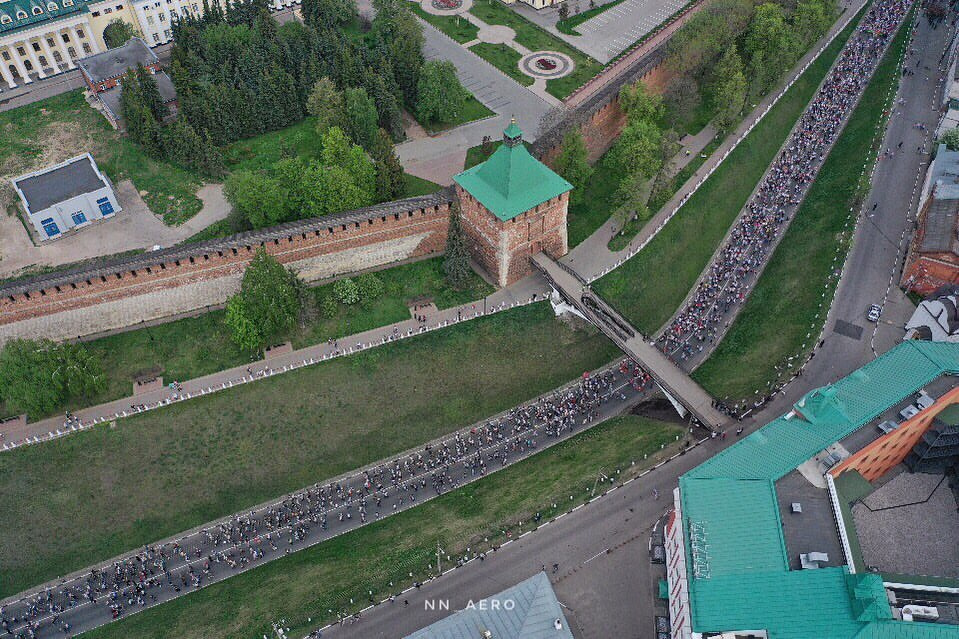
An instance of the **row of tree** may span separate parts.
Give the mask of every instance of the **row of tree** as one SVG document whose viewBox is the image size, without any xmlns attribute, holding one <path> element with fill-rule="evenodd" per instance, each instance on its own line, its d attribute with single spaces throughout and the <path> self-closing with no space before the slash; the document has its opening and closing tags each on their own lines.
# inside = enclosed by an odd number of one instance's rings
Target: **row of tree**
<svg viewBox="0 0 959 639">
<path fill-rule="evenodd" d="M 667 120 L 674 125 L 691 121 L 704 99 L 717 126 L 724 129 L 736 123 L 746 103 L 766 94 L 809 48 L 833 24 L 837 11 L 836 0 L 802 0 L 795 5 L 787 0 L 757 4 L 750 0 L 715 0 L 692 18 L 670 39 L 666 64 L 673 76 L 664 92 Z"/>
<path fill-rule="evenodd" d="M 385 129 L 394 140 L 402 136 L 402 106 L 415 110 L 422 67 L 422 28 L 402 0 L 375 0 L 377 13 L 365 35 L 359 37 L 349 29 L 358 21 L 353 0 L 306 0 L 302 6 L 305 24 L 294 20 L 279 26 L 269 13 L 265 0 L 241 0 L 230 3 L 230 10 L 206 3 L 203 16 L 182 18 L 176 25 L 171 74 L 179 96 L 181 116 L 198 131 L 204 131 L 218 145 L 295 124 L 305 117 L 311 94 L 320 78 L 328 78 L 341 92 L 352 91 L 347 97 L 356 101 L 362 88 L 364 108 L 372 104 L 376 127 Z"/>
<path fill-rule="evenodd" d="M 267 171 L 240 170 L 230 174 L 225 185 L 225 193 L 235 212 L 251 228 L 262 228 L 293 220 L 321 216 L 366 206 L 398 197 L 403 187 L 403 172 L 386 132 L 379 129 L 371 156 L 348 138 L 341 128 L 333 126 L 322 136 L 322 148 L 318 158 L 289 157 L 280 160 Z"/>
<path fill-rule="evenodd" d="M 140 64 L 134 69 L 130 69 L 122 79 L 121 100 L 121 112 L 129 137 L 144 147 L 151 156 L 167 160 L 186 168 L 192 169 L 206 176 L 216 178 L 225 175 L 225 168 L 221 152 L 207 136 L 199 134 L 187 121 L 180 119 L 165 124 L 168 112 L 152 73 Z"/>
</svg>

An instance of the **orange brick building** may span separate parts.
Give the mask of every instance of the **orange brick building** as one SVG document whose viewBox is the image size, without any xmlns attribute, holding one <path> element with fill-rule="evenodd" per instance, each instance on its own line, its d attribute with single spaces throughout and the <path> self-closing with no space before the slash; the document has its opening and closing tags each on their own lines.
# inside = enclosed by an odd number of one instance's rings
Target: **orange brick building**
<svg viewBox="0 0 959 639">
<path fill-rule="evenodd" d="M 916 291 L 925 296 L 933 294 L 944 287 L 959 284 L 959 152 L 948 151 L 944 145 L 940 145 L 928 179 L 924 200 L 920 208 L 917 230 L 910 246 L 902 277 L 901 284 L 904 288 Z"/>
<path fill-rule="evenodd" d="M 568 198 L 572 185 L 533 157 L 522 142 L 522 132 L 514 121 L 504 132 L 504 143 L 483 163 L 454 176 L 457 196 L 460 203 L 463 229 L 468 238 L 472 256 L 500 286 L 507 286 L 531 273 L 530 256 L 543 252 L 557 258 L 568 253 L 567 224 Z"/>
</svg>

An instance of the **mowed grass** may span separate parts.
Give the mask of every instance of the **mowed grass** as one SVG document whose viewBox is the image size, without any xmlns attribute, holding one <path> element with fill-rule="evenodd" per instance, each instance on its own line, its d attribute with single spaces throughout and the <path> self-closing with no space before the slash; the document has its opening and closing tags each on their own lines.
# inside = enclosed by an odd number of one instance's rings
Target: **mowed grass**
<svg viewBox="0 0 959 639">
<path fill-rule="evenodd" d="M 470 95 L 455 118 L 447 122 L 426 121 L 421 123 L 428 132 L 435 134 L 460 126 L 467 123 L 486 118 L 495 115 L 493 112 L 475 98 L 474 96 Z"/>
<path fill-rule="evenodd" d="M 643 250 L 623 265 L 594 283 L 594 290 L 615 307 L 645 334 L 652 335 L 674 314 L 700 275 L 789 133 L 831 66 L 857 22 L 853 21 L 802 75 L 764 118 Z"/>
<path fill-rule="evenodd" d="M 596 331 L 574 331 L 555 318 L 549 304 L 539 303 L 456 326 L 123 420 L 113 429 L 108 426 L 0 455 L 0 484 L 6 525 L 0 531 L 0 598 L 203 523 L 419 445 L 539 395 L 614 359 L 616 348 Z"/>
<path fill-rule="evenodd" d="M 429 13 L 423 10 L 419 3 L 410 5 L 413 12 L 419 17 L 454 40 L 462 44 L 477 39 L 479 29 L 464 17 L 458 16 L 440 16 Z"/>
<path fill-rule="evenodd" d="M 497 0 L 477 0 L 470 9 L 470 13 L 488 24 L 496 24 L 508 26 L 516 32 L 515 41 L 532 51 L 554 51 L 566 54 L 572 59 L 575 65 L 575 70 L 566 77 L 547 81 L 547 92 L 562 100 L 604 68 L 600 63 L 536 25 Z M 469 50 L 477 52 L 475 46 Z"/>
<path fill-rule="evenodd" d="M 789 357 L 810 351 L 823 324 L 836 282 L 835 274 L 851 244 L 851 229 L 846 225 L 850 208 L 857 206 L 868 184 L 861 182 L 864 162 L 875 163 L 874 145 L 879 143 L 879 127 L 890 105 L 888 97 L 900 78 L 899 60 L 908 39 L 908 26 L 898 33 L 800 208 L 737 319 L 714 353 L 694 374 L 694 378 L 716 397 L 745 398 L 758 390 L 764 394 L 768 383 L 777 379 L 776 366 L 786 364 Z M 804 358 L 798 357 L 793 361 L 797 367 Z M 871 172 L 866 166 L 866 180 Z M 823 290 L 831 291 L 823 298 Z"/>
<path fill-rule="evenodd" d="M 48 166 L 89 151 L 101 169 L 116 183 L 130 178 L 152 212 L 162 216 L 167 224 L 178 224 L 194 216 L 203 205 L 195 193 L 203 181 L 196 175 L 167 163 L 151 159 L 142 148 L 113 129 L 101 114 L 87 104 L 80 89 L 0 113 L 0 178 L 5 182 L 12 177 Z"/>
<path fill-rule="evenodd" d="M 636 474 L 673 451 L 676 436 L 682 434 L 682 427 L 627 415 L 602 424 L 519 463 L 427 503 L 261 567 L 85 635 L 91 639 L 138 638 L 218 639 L 258 637 L 271 634 L 270 622 L 283 617 L 297 638 L 321 625 L 332 616 L 326 611 L 354 610 L 366 605 L 370 589 L 378 601 L 410 583 L 409 572 L 421 580 L 426 576 L 425 567 L 434 559 L 437 542 L 452 556 L 462 555 L 468 546 L 473 552 L 490 550 L 482 538 L 488 535 L 491 543 L 503 543 L 502 529 L 518 534 L 517 522 L 528 522 L 534 512 L 550 517 L 554 500 L 564 508 L 570 507 L 569 494 L 576 494 L 578 504 L 593 484 L 600 469 L 610 475 L 621 469 L 618 481 Z M 398 585 L 389 590 L 390 580 Z M 351 596 L 357 604 L 349 606 Z"/>
<path fill-rule="evenodd" d="M 535 82 L 533 78 L 521 72 L 518 65 L 522 56 L 515 50 L 504 44 L 479 43 L 470 47 L 470 51 L 482 58 L 523 86 L 529 86 Z"/>
<path fill-rule="evenodd" d="M 143 374 L 161 374 L 166 382 L 187 380 L 260 359 L 262 355 L 248 353 L 235 345 L 225 324 L 223 310 L 213 310 L 196 316 L 99 338 L 85 343 L 90 353 L 102 363 L 107 382 L 105 389 L 97 395 L 80 398 L 66 407 L 72 410 L 130 396 L 134 377 Z M 441 257 L 390 268 L 376 273 L 384 284 L 384 293 L 376 300 L 351 306 L 339 305 L 336 314 L 330 318 L 318 312 L 287 336 L 297 348 L 323 342 L 411 318 L 408 301 L 430 297 L 441 309 L 484 298 L 494 290 L 475 274 L 461 291 L 452 289 L 445 282 Z M 309 289 L 318 306 L 332 292 L 332 284 Z"/>
</svg>

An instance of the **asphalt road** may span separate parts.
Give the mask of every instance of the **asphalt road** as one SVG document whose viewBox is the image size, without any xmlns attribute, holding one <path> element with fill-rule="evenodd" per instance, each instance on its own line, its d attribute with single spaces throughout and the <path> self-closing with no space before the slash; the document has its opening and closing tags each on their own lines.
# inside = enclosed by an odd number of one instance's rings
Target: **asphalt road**
<svg viewBox="0 0 959 639">
<path fill-rule="evenodd" d="M 397 512 L 437 496 L 430 485 L 433 468 L 416 468 L 413 475 L 405 474 L 400 482 L 404 487 L 423 482 L 416 491 L 402 490 L 391 483 L 387 472 L 382 479 L 386 490 L 364 491 L 368 478 L 364 470 L 382 469 L 424 452 L 423 447 L 346 476 L 327 480 L 298 493 L 215 522 L 153 545 L 150 550 L 163 548 L 163 556 L 138 551 L 99 564 L 96 568 L 101 575 L 114 575 L 117 560 L 132 566 L 126 586 L 114 591 L 109 585 L 94 595 L 92 604 L 84 593 L 90 568 L 3 603 L 6 617 L 14 631 L 24 628 L 26 611 L 36 604 L 44 611 L 32 617 L 37 639 L 64 636 L 64 623 L 69 624 L 71 633 L 79 633 L 112 621 L 111 604 L 117 604 L 122 616 L 151 607 L 304 548 L 352 530 L 364 523 L 360 511 L 360 495 L 370 494 L 365 510 L 370 521 Z M 579 414 L 572 429 L 566 429 L 557 436 L 547 436 L 540 421 L 535 432 L 506 433 L 506 439 L 471 447 L 446 467 L 456 486 L 482 478 L 483 473 L 470 470 L 463 462 L 475 459 L 477 450 L 481 450 L 490 471 L 512 464 L 585 429 L 583 415 Z M 632 387 L 632 376 L 613 367 L 592 425 L 623 412 L 646 395 Z M 334 484 L 353 497 L 325 504 L 302 500 L 307 490 Z M 429 444 L 433 450 L 440 450 L 444 443 L 455 449 L 456 438 L 466 439 L 476 430 L 502 416 L 498 416 Z M 549 393 L 525 406 L 547 399 L 556 404 L 555 399 L 580 386 L 578 381 L 567 388 Z M 510 448 L 505 463 L 502 456 L 508 442 L 536 441 L 533 447 Z M 299 513 L 272 524 L 264 522 L 273 512 Z M 45 601 L 51 592 L 61 607 L 51 611 Z M 68 587 L 76 596 L 72 606 L 63 595 Z M 135 585 L 153 581 L 151 586 L 139 591 Z M 442 492 L 451 489 L 447 483 Z"/>
</svg>

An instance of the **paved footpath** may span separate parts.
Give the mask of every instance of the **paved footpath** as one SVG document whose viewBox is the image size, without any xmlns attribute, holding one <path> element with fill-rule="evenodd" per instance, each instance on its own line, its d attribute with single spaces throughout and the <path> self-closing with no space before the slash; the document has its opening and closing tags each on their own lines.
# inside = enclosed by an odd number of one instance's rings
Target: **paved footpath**
<svg viewBox="0 0 959 639">
<path fill-rule="evenodd" d="M 76 421 L 67 425 L 63 417 L 58 416 L 16 427 L 4 432 L 0 451 L 8 451 L 23 445 L 39 443 L 94 427 L 100 424 L 212 393 L 323 362 L 336 357 L 345 356 L 394 341 L 423 334 L 461 322 L 492 314 L 544 299 L 550 288 L 539 275 L 526 278 L 506 289 L 500 289 L 483 299 L 435 312 L 423 323 L 411 319 L 340 338 L 333 343 L 318 344 L 256 362 L 250 365 L 242 365 L 190 380 L 180 381 L 181 388 L 177 393 L 168 387 L 158 390 L 124 398 L 76 411 Z"/>
<path fill-rule="evenodd" d="M 621 265 L 644 248 L 681 209 L 684 204 L 772 108 L 792 85 L 855 16 L 866 0 L 852 0 L 842 17 L 820 41 L 817 45 L 800 60 L 789 75 L 784 86 L 779 92 L 767 96 L 726 139 L 676 193 L 645 225 L 626 247 L 618 251 L 610 251 L 606 244 L 610 236 L 610 228 L 605 226 L 596 232 L 602 234 L 594 241 L 587 241 L 574 248 L 562 261 L 571 266 L 590 283 Z"/>
</svg>

